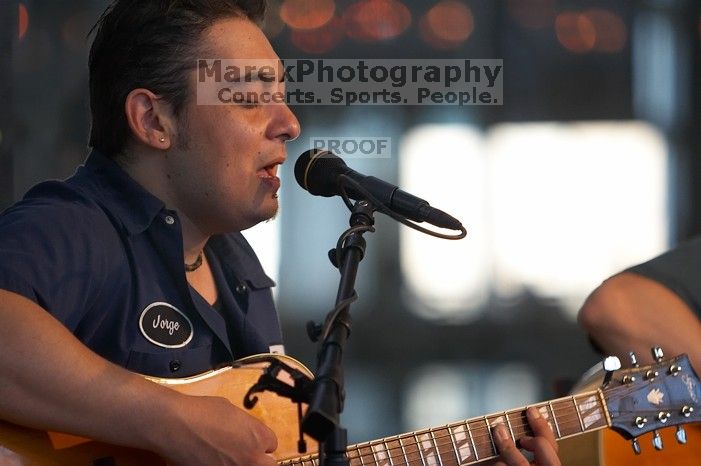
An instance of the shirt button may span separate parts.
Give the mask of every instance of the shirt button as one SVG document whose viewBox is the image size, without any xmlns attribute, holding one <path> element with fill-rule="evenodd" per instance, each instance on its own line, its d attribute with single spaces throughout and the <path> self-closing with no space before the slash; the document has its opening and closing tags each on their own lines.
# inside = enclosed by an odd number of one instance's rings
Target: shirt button
<svg viewBox="0 0 701 466">
<path fill-rule="evenodd" d="M 169 367 L 170 371 L 173 372 L 177 372 L 181 367 L 181 362 L 178 360 L 174 360 L 170 362 Z"/>
<path fill-rule="evenodd" d="M 244 294 L 246 293 L 248 289 L 246 285 L 243 283 L 239 283 L 236 287 L 235 289 L 236 293 L 240 294 Z"/>
<path fill-rule="evenodd" d="M 175 222 L 175 220 L 173 216 L 167 215 L 165 218 L 165 222 L 169 225 L 173 225 Z"/>
</svg>

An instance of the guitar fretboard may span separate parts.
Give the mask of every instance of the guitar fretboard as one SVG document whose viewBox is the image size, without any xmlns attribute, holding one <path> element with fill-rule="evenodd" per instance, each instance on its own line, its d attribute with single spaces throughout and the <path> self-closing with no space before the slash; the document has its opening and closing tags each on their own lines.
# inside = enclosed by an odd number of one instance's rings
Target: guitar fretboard
<svg viewBox="0 0 701 466">
<path fill-rule="evenodd" d="M 517 440 L 525 435 L 532 435 L 526 416 L 526 407 L 447 425 L 350 446 L 348 452 L 350 466 L 456 466 L 465 465 L 492 458 L 498 455 L 492 435 L 492 427 L 500 423 L 505 424 L 513 439 Z M 593 391 L 534 405 L 548 422 L 557 439 L 563 438 L 607 427 L 608 423 L 604 404 L 598 391 Z M 319 461 L 317 454 L 277 462 L 281 466 L 319 466 Z"/>
</svg>

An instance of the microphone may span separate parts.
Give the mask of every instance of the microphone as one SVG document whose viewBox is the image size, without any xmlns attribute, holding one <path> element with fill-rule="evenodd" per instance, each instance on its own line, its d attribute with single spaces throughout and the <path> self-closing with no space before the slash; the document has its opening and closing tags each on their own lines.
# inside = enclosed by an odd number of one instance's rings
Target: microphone
<svg viewBox="0 0 701 466">
<path fill-rule="evenodd" d="M 339 175 L 344 175 L 355 181 L 385 206 L 400 215 L 416 222 L 426 222 L 438 227 L 455 230 L 463 229 L 460 221 L 440 210 L 430 206 L 428 202 L 401 190 L 397 186 L 372 176 L 363 175 L 351 169 L 341 158 L 329 151 L 318 149 L 312 149 L 305 152 L 297 159 L 294 170 L 296 180 L 301 187 L 312 194 L 327 197 L 341 195 Z M 355 200 L 365 199 L 365 195 L 348 185 L 345 190 L 349 197 Z"/>
</svg>

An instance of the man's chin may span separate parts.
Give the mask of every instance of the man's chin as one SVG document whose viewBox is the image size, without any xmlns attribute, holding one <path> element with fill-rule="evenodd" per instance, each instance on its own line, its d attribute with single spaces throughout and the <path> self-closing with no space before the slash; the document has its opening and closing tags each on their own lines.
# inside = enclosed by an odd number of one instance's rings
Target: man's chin
<svg viewBox="0 0 701 466">
<path fill-rule="evenodd" d="M 244 228 L 241 228 L 241 230 L 245 230 L 253 227 L 261 223 L 265 223 L 270 222 L 276 219 L 279 211 L 279 207 L 277 205 L 273 208 L 268 209 L 265 211 L 260 213 L 260 215 L 252 218 Z"/>
</svg>

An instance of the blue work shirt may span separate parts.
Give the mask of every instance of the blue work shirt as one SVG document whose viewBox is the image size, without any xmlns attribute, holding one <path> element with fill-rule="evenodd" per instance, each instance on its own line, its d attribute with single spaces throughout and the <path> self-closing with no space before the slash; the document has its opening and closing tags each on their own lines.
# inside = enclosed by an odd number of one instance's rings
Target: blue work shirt
<svg viewBox="0 0 701 466">
<path fill-rule="evenodd" d="M 214 275 L 219 297 L 217 308 L 210 305 L 188 284 L 185 273 L 182 233 L 177 213 L 167 209 L 162 201 L 147 191 L 110 159 L 93 150 L 85 163 L 68 180 L 43 182 L 31 189 L 23 199 L 0 214 L 0 288 L 25 296 L 48 311 L 97 354 L 134 372 L 163 377 L 181 377 L 195 374 L 220 366 L 240 357 L 282 348 L 281 331 L 271 292 L 274 283 L 264 272 L 254 252 L 239 232 L 211 237 L 204 250 Z"/>
</svg>

